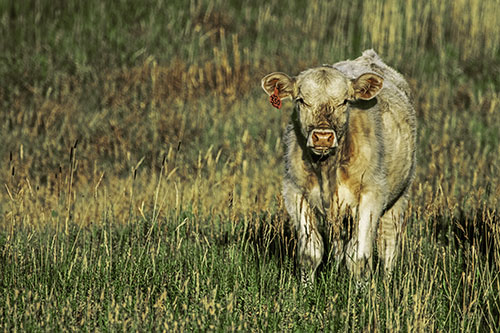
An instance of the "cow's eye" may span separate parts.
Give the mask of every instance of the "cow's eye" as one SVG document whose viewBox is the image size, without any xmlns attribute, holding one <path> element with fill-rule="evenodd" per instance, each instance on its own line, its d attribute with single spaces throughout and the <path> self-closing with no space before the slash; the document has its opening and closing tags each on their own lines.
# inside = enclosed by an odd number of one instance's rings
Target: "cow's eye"
<svg viewBox="0 0 500 333">
<path fill-rule="evenodd" d="M 349 101 L 348 99 L 345 99 L 342 103 L 337 106 L 337 108 L 340 107 L 347 105 Z"/>
<path fill-rule="evenodd" d="M 308 107 L 309 105 L 302 99 L 304 98 L 299 97 L 295 99 L 295 102 L 301 106 L 304 106 Z"/>
</svg>

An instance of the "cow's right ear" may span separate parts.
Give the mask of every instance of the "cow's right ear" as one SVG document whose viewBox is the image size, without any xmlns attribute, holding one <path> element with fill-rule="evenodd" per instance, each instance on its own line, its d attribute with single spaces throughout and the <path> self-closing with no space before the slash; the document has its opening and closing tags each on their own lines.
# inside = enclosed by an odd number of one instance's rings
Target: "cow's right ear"
<svg viewBox="0 0 500 333">
<path fill-rule="evenodd" d="M 292 98 L 294 84 L 295 80 L 284 73 L 279 72 L 275 72 L 265 76 L 261 81 L 262 87 L 267 94 L 270 95 L 274 94 L 276 88 L 279 99 L 284 99 L 289 97 Z"/>
<path fill-rule="evenodd" d="M 361 74 L 358 78 L 352 80 L 352 87 L 354 91 L 354 99 L 369 100 L 375 97 L 379 93 L 383 86 L 384 79 L 379 75 L 374 73 L 368 72 L 368 73 Z"/>
</svg>

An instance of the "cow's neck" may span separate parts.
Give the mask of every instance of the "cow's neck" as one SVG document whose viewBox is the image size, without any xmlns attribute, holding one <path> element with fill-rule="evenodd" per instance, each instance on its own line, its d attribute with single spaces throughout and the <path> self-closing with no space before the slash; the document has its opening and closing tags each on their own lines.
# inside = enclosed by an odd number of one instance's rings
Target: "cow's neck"
<svg viewBox="0 0 500 333">
<path fill-rule="evenodd" d="M 304 154 L 308 151 L 307 144 L 307 138 L 302 134 L 299 116 L 296 108 L 294 108 L 292 114 L 291 119 L 293 126 L 294 131 L 297 141 L 298 145 L 299 145 L 303 152 L 303 158 L 306 159 L 306 154 Z"/>
<path fill-rule="evenodd" d="M 342 167 L 344 153 L 348 148 L 349 141 L 345 132 L 344 135 L 338 139 L 339 146 L 336 152 L 330 156 L 325 160 L 311 163 L 313 169 L 316 174 L 321 191 L 321 196 L 324 210 L 329 210 L 333 196 L 338 186 L 338 178 L 337 180 L 338 169 Z"/>
<path fill-rule="evenodd" d="M 318 180 L 321 192 L 321 196 L 323 207 L 323 214 L 330 208 L 332 196 L 335 192 L 338 185 L 337 178 L 337 170 L 346 164 L 350 155 L 351 145 L 351 141 L 349 137 L 348 129 L 349 117 L 345 128 L 343 129 L 338 138 L 338 147 L 335 153 L 325 156 L 318 156 L 312 153 L 307 146 L 307 138 L 303 135 L 297 111 L 294 109 L 292 116 L 292 122 L 298 145 L 301 147 L 303 154 L 302 158 L 305 164 L 306 169 L 315 174 Z"/>
</svg>

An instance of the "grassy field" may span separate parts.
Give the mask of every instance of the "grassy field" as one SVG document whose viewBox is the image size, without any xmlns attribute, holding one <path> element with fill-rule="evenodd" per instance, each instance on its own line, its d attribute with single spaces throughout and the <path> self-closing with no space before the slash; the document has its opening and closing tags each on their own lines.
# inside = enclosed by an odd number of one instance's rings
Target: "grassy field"
<svg viewBox="0 0 500 333">
<path fill-rule="evenodd" d="M 0 307 L 0 331 L 134 330 L 273 331 L 500 331 L 500 315 L 500 4 L 497 0 L 423 1 L 369 0 L 318 2 L 269 0 L 248 2 L 213 0 L 187 1 L 16 1 L 0 0 Z M 391 280 L 384 279 L 378 267 L 366 287 L 360 289 L 347 271 L 325 258 L 316 284 L 308 291 L 300 287 L 295 275 L 295 239 L 280 197 L 283 147 L 281 137 L 290 114 L 290 103 L 279 111 L 271 107 L 259 84 L 262 76 L 275 70 L 295 74 L 309 67 L 356 57 L 366 48 L 374 48 L 386 62 L 405 74 L 413 90 L 418 119 L 418 169 L 406 218 L 407 226 L 396 271 Z"/>
</svg>

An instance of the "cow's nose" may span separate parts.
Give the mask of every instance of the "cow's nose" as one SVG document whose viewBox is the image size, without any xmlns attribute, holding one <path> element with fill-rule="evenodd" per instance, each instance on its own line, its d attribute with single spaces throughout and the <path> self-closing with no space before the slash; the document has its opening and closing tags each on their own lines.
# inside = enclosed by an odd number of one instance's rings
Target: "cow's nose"
<svg viewBox="0 0 500 333">
<path fill-rule="evenodd" d="M 315 148 L 333 148 L 336 144 L 335 132 L 333 130 L 329 129 L 316 129 L 311 132 L 312 143 Z"/>
</svg>

